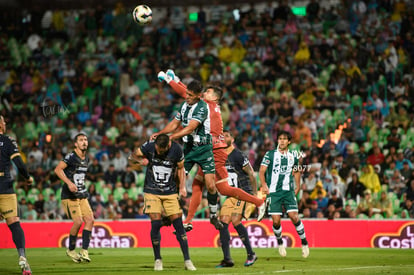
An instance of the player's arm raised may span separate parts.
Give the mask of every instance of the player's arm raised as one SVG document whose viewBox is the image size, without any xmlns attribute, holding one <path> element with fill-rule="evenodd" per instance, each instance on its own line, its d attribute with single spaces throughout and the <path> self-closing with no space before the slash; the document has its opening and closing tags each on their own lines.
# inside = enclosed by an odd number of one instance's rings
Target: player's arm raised
<svg viewBox="0 0 414 275">
<path fill-rule="evenodd" d="M 70 191 L 74 193 L 77 192 L 77 186 L 65 175 L 64 170 L 67 166 L 67 165 L 64 161 L 60 161 L 56 167 L 54 171 L 59 178 L 66 184 L 67 184 Z"/>
<path fill-rule="evenodd" d="M 170 140 L 176 140 L 190 134 L 200 125 L 200 121 L 194 119 L 189 122 L 188 126 L 187 126 L 180 130 L 170 136 Z"/>
<path fill-rule="evenodd" d="M 186 93 L 187 87 L 181 82 L 170 81 L 169 84 L 177 94 L 183 98 L 187 97 L 186 96 Z"/>
<path fill-rule="evenodd" d="M 156 137 L 161 134 L 167 134 L 171 133 L 181 126 L 181 122 L 180 121 L 176 119 L 172 119 L 162 130 L 158 132 L 151 135 L 151 140 L 155 140 Z"/>
<path fill-rule="evenodd" d="M 141 165 L 146 165 L 148 164 L 148 160 L 145 157 L 140 148 L 138 148 L 128 156 L 128 162 L 132 169 L 135 170 L 139 170 L 141 169 Z"/>
</svg>

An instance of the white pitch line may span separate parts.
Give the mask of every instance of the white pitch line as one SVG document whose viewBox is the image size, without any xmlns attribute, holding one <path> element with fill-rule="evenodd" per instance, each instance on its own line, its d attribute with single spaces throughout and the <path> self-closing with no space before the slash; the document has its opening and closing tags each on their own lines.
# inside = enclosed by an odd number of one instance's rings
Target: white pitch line
<svg viewBox="0 0 414 275">
<path fill-rule="evenodd" d="M 305 271 L 306 272 L 327 271 L 337 271 L 354 270 L 373 269 L 377 269 L 381 268 L 381 269 L 389 267 L 389 268 L 394 267 L 400 266 L 409 267 L 414 267 L 414 265 L 390 265 L 386 266 L 382 265 L 380 266 L 370 266 L 352 267 L 336 268 L 314 269 L 305 269 L 285 270 L 263 271 L 262 272 L 258 271 L 253 272 L 249 273 L 247 272 L 243 272 L 243 275 L 250 274 L 266 274 L 287 273 L 296 273 Z M 227 275 L 232 274 L 239 275 L 239 273 L 204 273 L 202 274 L 209 275 Z"/>
</svg>

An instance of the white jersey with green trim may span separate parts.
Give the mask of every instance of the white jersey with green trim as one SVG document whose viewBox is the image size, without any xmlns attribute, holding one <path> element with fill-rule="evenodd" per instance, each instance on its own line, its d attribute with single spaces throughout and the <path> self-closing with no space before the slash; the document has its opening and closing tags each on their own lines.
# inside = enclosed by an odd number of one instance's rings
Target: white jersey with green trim
<svg viewBox="0 0 414 275">
<path fill-rule="evenodd" d="M 295 180 L 292 173 L 295 167 L 298 165 L 299 161 L 297 155 L 288 150 L 287 152 L 281 153 L 279 150 L 275 149 L 273 150 L 267 151 L 261 163 L 261 165 L 268 167 L 266 171 L 265 176 L 266 183 L 269 189 L 269 193 L 276 193 L 282 191 L 295 191 Z"/>
</svg>

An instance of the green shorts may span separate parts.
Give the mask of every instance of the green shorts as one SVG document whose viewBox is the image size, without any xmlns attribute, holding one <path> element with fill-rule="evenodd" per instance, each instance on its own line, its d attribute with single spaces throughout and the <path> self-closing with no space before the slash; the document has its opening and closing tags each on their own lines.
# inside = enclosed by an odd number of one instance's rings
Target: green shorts
<svg viewBox="0 0 414 275">
<path fill-rule="evenodd" d="M 282 192 L 272 193 L 268 195 L 266 201 L 267 201 L 268 213 L 270 215 L 282 215 L 284 210 L 287 212 L 292 212 L 290 211 L 298 212 L 298 206 L 295 194 L 293 191 L 280 191 Z"/>
<path fill-rule="evenodd" d="M 212 144 L 208 144 L 197 146 L 193 145 L 189 145 L 185 143 L 184 146 L 184 153 L 185 159 L 184 166 L 186 173 L 190 173 L 189 172 L 195 164 L 199 165 L 205 174 L 215 174 L 215 168 L 214 157 L 212 148 Z"/>
</svg>

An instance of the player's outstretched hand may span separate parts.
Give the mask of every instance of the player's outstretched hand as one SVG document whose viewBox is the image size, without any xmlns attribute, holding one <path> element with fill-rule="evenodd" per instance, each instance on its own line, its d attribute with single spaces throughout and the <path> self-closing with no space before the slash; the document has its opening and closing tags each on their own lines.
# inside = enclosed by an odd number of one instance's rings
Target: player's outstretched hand
<svg viewBox="0 0 414 275">
<path fill-rule="evenodd" d="M 156 138 L 159 134 L 157 133 L 155 133 L 151 135 L 150 140 L 155 140 Z"/>
</svg>

